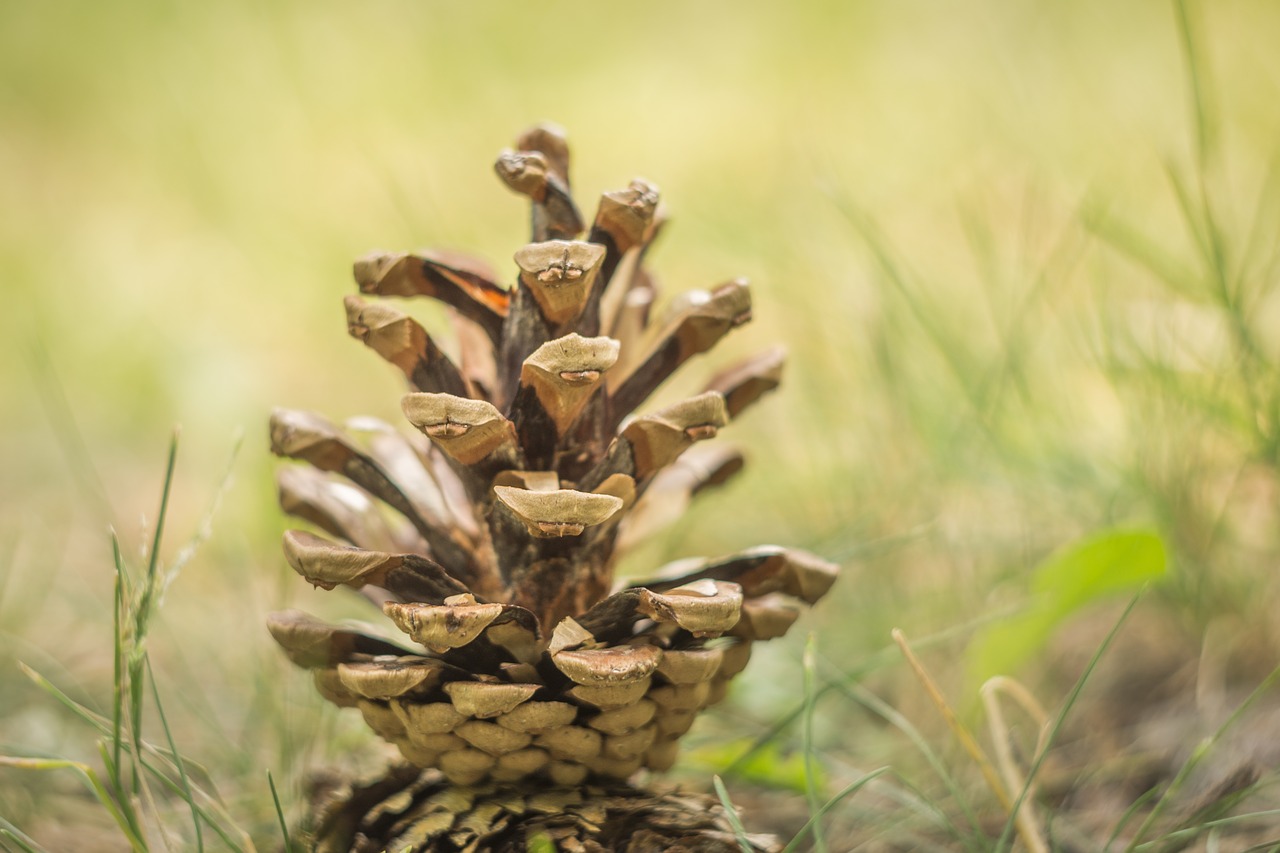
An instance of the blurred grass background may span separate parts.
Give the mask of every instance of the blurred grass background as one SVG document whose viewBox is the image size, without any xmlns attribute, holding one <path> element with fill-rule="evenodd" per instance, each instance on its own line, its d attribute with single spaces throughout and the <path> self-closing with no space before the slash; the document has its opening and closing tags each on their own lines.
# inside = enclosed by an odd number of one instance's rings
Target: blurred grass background
<svg viewBox="0 0 1280 853">
<path fill-rule="evenodd" d="M 89 755 L 88 739 L 11 665 L 23 659 L 91 705 L 102 705 L 111 685 L 109 525 L 135 550 L 149 539 L 172 425 L 183 427 L 165 557 L 199 524 L 239 429 L 248 436 L 209 541 L 173 587 L 151 644 L 157 678 L 180 746 L 210 766 L 232 811 L 258 837 L 271 837 L 264 768 L 286 777 L 320 761 L 346 761 L 368 741 L 353 721 L 320 712 L 307 680 L 284 666 L 261 626 L 264 612 L 293 604 L 327 615 L 361 612 L 300 585 L 281 559 L 265 421 L 272 405 L 398 420 L 399 377 L 343 332 L 350 260 L 374 248 L 453 247 L 503 262 L 526 238 L 526 209 L 489 171 L 493 156 L 529 123 L 550 119 L 569 129 L 580 204 L 641 174 L 659 184 L 673 221 L 651 259 L 669 294 L 743 274 L 753 279 L 757 319 L 716 353 L 716 363 L 782 338 L 793 352 L 784 389 L 726 434 L 750 452 L 749 471 L 627 564 L 638 572 L 670 557 L 723 553 L 763 541 L 809 547 L 847 566 L 835 593 L 809 622 L 821 653 L 843 665 L 886 645 L 890 626 L 930 635 L 1022 601 L 1027 569 L 1060 544 L 1110 524 L 1151 525 L 1170 543 L 1173 565 L 1161 598 L 1192 648 L 1216 624 L 1274 663 L 1280 447 L 1280 204 L 1276 191 L 1280 130 L 1280 5 L 1238 0 L 1189 7 L 1202 69 L 1204 121 L 1198 125 L 1174 8 L 1169 2 L 967 2 L 648 3 L 640 6 L 435 2 L 138 3 L 7 3 L 0 6 L 0 335 L 0 448 L 0 744 L 22 750 Z M 789 645 L 760 654 L 724 716 L 698 730 L 710 741 L 753 736 L 795 700 L 802 629 Z M 0 814 L 44 839 L 94 820 L 74 780 L 0 773 Z M 835 763 L 870 761 L 835 706 L 825 744 Z M 690 384 L 712 364 L 686 367 Z"/>
</svg>

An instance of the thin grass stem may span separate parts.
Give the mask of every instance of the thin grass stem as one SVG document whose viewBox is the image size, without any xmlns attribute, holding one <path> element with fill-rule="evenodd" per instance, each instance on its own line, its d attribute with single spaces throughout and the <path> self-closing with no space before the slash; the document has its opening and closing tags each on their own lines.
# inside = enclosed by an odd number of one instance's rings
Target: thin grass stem
<svg viewBox="0 0 1280 853">
<path fill-rule="evenodd" d="M 285 853 L 292 853 L 293 849 L 287 822 L 284 812 L 271 771 L 267 769 L 267 778 L 270 791 L 283 839 Z"/>
<path fill-rule="evenodd" d="M 997 845 L 994 850 L 1001 853 L 1009 843 L 1014 829 L 1014 817 L 1029 793 L 1029 786 L 1036 778 L 1071 709 L 1073 708 L 1090 676 L 1137 604 L 1146 588 L 1134 595 L 1093 655 L 1081 675 L 1076 681 L 1063 706 L 1055 718 L 1047 736 L 1027 775 L 1027 784 L 1022 787 L 1006 822 Z"/>
<path fill-rule="evenodd" d="M 121 765 L 123 733 L 124 674 L 125 670 L 123 624 L 127 579 L 127 574 L 117 534 L 113 530 L 110 535 L 115 569 L 113 591 L 113 694 L 111 738 L 113 749 L 113 767 L 112 782 L 117 791 L 123 793 L 123 785 L 118 773 Z"/>
<path fill-rule="evenodd" d="M 1108 853 L 1120 834 L 1141 808 L 1155 798 L 1157 793 L 1157 788 L 1153 787 L 1145 791 L 1129 805 L 1110 833 L 1103 849 L 1103 853 Z"/>
<path fill-rule="evenodd" d="M 123 811 L 91 767 L 82 763 L 64 759 L 28 758 L 9 756 L 0 756 L 0 766 L 5 766 L 40 771 L 49 771 L 63 769 L 71 769 L 78 775 L 101 805 L 106 809 L 127 841 L 136 853 L 146 853 L 147 847 L 141 836 L 130 823 Z"/>
<path fill-rule="evenodd" d="M 210 794 L 198 788 L 193 788 L 193 792 L 205 800 L 212 810 L 195 804 L 197 814 L 218 836 L 232 853 L 252 853 L 255 849 L 251 839 L 241 830 L 238 834 L 238 838 L 234 838 L 227 826 L 238 830 L 231 818 Z M 165 789 L 174 794 L 181 796 L 181 786 L 152 763 L 144 759 L 142 763 L 144 769 L 160 782 Z"/>
<path fill-rule="evenodd" d="M 981 832 L 979 823 L 961 787 L 944 763 L 917 728 L 903 715 L 869 691 L 856 685 L 846 686 L 842 685 L 842 689 L 849 698 L 871 711 L 902 732 L 913 744 L 942 781 L 967 822 L 970 830 L 975 836 Z M 950 820 L 946 820 L 946 826 L 957 839 L 963 841 L 963 834 Z"/>
<path fill-rule="evenodd" d="M 817 700 L 815 689 L 815 639 L 811 633 L 806 642 L 802 660 L 804 707 L 802 735 L 804 762 L 805 795 L 809 810 L 809 821 L 813 826 L 814 849 L 820 853 L 826 853 L 827 849 L 826 840 L 820 822 L 815 822 L 821 806 L 817 774 L 813 732 L 814 716 Z"/>
<path fill-rule="evenodd" d="M 120 808 L 139 837 L 145 837 L 141 820 L 135 809 L 135 800 L 121 787 L 117 786 L 114 790 L 113 794 Z M 109 779 L 113 778 L 119 779 L 121 775 L 120 768 L 113 765 L 111 755 L 105 740 L 98 740 L 98 747 L 101 758 Z"/>
<path fill-rule="evenodd" d="M 4 818 L 0 816 L 0 838 L 8 839 L 18 845 L 28 853 L 49 853 L 44 847 Z"/>
<path fill-rule="evenodd" d="M 778 716 L 765 730 L 753 740 L 752 744 L 723 771 L 723 775 L 730 776 L 735 774 L 762 749 L 775 739 L 804 713 L 805 704 L 803 700 L 786 712 Z M 897 660 L 901 653 L 892 643 L 877 650 L 852 669 L 829 681 L 817 689 L 816 696 L 820 698 L 830 691 L 861 680 L 871 673 Z M 1009 612 L 996 612 L 928 636 L 916 642 L 917 648 L 928 648 L 969 633 L 993 621 L 1007 616 Z"/>
<path fill-rule="evenodd" d="M 1139 828 L 1134 837 L 1126 848 L 1126 853 L 1130 853 L 1137 849 L 1142 840 L 1174 796 L 1195 768 L 1211 751 L 1216 744 L 1250 706 L 1280 680 L 1280 667 L 1277 667 L 1265 678 L 1216 730 L 1197 745 L 1163 793 Z"/>
<path fill-rule="evenodd" d="M 726 813 L 726 817 L 733 831 L 738 845 L 742 853 L 755 853 L 755 847 L 750 841 L 735 807 L 720 776 L 713 775 L 713 785 L 717 795 Z"/>
<path fill-rule="evenodd" d="M 793 853 L 806 835 L 810 833 L 816 833 L 822 817 L 833 808 L 846 798 L 859 790 L 872 781 L 890 771 L 890 767 L 882 767 L 863 776 L 851 783 L 819 807 L 809 820 L 783 849 L 782 853 Z"/>
<path fill-rule="evenodd" d="M 183 759 L 177 748 L 167 721 L 150 661 L 146 655 L 146 669 L 152 692 L 152 696 L 158 718 L 173 756 L 179 776 L 182 797 L 188 804 L 191 811 L 197 851 L 204 852 L 204 842 L 199 817 Z"/>
<path fill-rule="evenodd" d="M 1280 809 L 1273 809 L 1222 818 L 1207 822 L 1199 826 L 1173 831 L 1160 838 L 1146 842 L 1134 848 L 1135 852 L 1154 849 L 1158 844 L 1172 842 L 1176 843 L 1191 839 L 1207 830 L 1241 824 L 1256 820 L 1280 818 Z M 1276 845 L 1275 849 L 1280 849 L 1280 845 Z M 1276 842 L 1266 842 L 1271 845 Z"/>
<path fill-rule="evenodd" d="M 138 598 L 129 613 L 132 618 L 133 634 L 128 651 L 128 684 L 130 732 L 135 760 L 132 766 L 133 793 L 139 794 L 144 784 L 139 772 L 137 760 L 141 754 L 140 744 L 144 706 L 145 676 L 143 669 L 145 641 L 157 588 L 157 574 L 159 566 L 159 555 L 173 482 L 177 451 L 178 435 L 176 430 L 170 441 L 160 502 L 152 543 L 147 558 L 147 566 Z"/>
</svg>

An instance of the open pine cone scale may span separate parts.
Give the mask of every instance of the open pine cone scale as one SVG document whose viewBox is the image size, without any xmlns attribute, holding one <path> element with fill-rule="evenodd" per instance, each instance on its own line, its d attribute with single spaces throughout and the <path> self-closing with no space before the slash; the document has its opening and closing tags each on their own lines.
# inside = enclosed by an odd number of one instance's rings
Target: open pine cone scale
<svg viewBox="0 0 1280 853">
<path fill-rule="evenodd" d="M 502 288 L 484 263 L 450 253 L 374 254 L 354 264 L 360 292 L 381 297 L 430 297 L 448 306 L 457 335 L 457 362 L 413 319 L 386 301 L 345 300 L 349 332 L 405 374 L 411 390 L 402 400 L 403 415 L 418 432 L 407 435 L 367 417 L 341 427 L 313 413 L 277 410 L 270 425 L 273 452 L 308 464 L 279 472 L 281 507 L 327 535 L 289 530 L 283 546 L 290 567 L 318 588 L 352 587 L 379 605 L 400 635 L 326 624 L 296 610 L 271 615 L 268 628 L 293 662 L 313 671 L 319 693 L 340 707 L 358 707 L 370 727 L 418 767 L 436 768 L 458 786 L 541 777 L 559 785 L 580 785 L 591 776 L 623 780 L 641 768 L 666 769 L 698 712 L 723 697 L 729 680 L 745 666 L 753 642 L 779 636 L 835 581 L 836 567 L 804 552 L 765 546 L 713 561 L 680 561 L 649 581 L 613 590 L 617 555 L 681 513 L 693 496 L 730 478 L 743 464 L 737 452 L 702 443 L 779 382 L 783 352 L 770 349 L 712 377 L 702 394 L 655 411 L 632 415 L 673 371 L 751 318 L 750 291 L 743 280 L 683 296 L 660 323 L 653 320 L 657 287 L 642 262 L 663 221 L 656 187 L 643 180 L 604 195 L 588 230 L 569 191 L 569 149 L 558 129 L 543 126 L 527 132 L 495 165 L 501 179 L 531 200 L 533 241 L 515 253 L 515 285 Z"/>
</svg>

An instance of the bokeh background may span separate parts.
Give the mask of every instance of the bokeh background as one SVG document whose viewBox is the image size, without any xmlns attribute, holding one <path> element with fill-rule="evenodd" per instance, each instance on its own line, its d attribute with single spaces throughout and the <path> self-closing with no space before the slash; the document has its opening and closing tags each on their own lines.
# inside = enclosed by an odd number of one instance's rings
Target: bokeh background
<svg viewBox="0 0 1280 853">
<path fill-rule="evenodd" d="M 745 274 L 754 283 L 755 322 L 684 373 L 690 389 L 717 364 L 781 338 L 792 353 L 784 388 L 725 433 L 749 452 L 749 470 L 635 555 L 628 569 L 770 541 L 810 548 L 846 566 L 837 590 L 788 642 L 760 654 L 724 712 L 700 725 L 686 774 L 701 781 L 794 705 L 805 633 L 813 632 L 823 678 L 877 659 L 871 685 L 908 710 L 916 689 L 884 649 L 891 626 L 928 637 L 1019 606 L 1031 566 L 1064 543 L 1115 524 L 1158 530 L 1171 552 L 1170 572 L 1149 606 L 1169 615 L 1169 646 L 1194 656 L 1211 625 L 1232 656 L 1274 663 L 1280 445 L 1277 146 L 1280 135 L 1280 6 L 1269 2 L 916 2 L 686 3 L 194 2 L 0 3 L 0 655 L 0 751 L 93 757 L 92 736 L 16 670 L 21 659 L 94 708 L 110 702 L 111 527 L 134 556 L 153 532 L 171 431 L 182 430 L 162 558 L 171 563 L 213 500 L 238 433 L 245 437 L 208 539 L 172 585 L 150 641 L 157 681 L 180 746 L 210 767 L 232 812 L 255 837 L 270 838 L 274 819 L 263 773 L 271 768 L 296 806 L 308 767 L 378 763 L 358 723 L 321 710 L 306 679 L 283 665 L 260 625 L 265 611 L 296 605 L 332 617 L 361 611 L 301 585 L 282 561 L 265 424 L 272 405 L 398 420 L 399 377 L 345 333 L 341 296 L 352 291 L 350 261 L 374 248 L 457 247 L 503 264 L 526 239 L 526 207 L 491 174 L 492 159 L 525 125 L 549 119 L 568 129 L 580 204 L 641 174 L 660 185 L 672 221 L 651 259 L 668 294 Z M 101 819 L 73 777 L 0 771 L 0 813 L 54 849 Z M 892 739 L 836 699 L 820 708 L 820 737 L 835 779 L 894 755 Z M 1047 664 L 1031 667 L 1050 705 L 1066 690 Z M 939 660 L 956 693 L 972 689 L 961 669 Z M 444 329 L 428 307 L 416 313 L 430 328 Z M 1188 75 L 1187 31 L 1200 76 Z"/>
</svg>

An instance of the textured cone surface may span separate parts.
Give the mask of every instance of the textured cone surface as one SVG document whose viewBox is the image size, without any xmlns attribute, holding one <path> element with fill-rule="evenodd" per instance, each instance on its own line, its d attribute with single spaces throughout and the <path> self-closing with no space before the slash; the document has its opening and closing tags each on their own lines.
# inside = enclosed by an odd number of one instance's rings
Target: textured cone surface
<svg viewBox="0 0 1280 853">
<path fill-rule="evenodd" d="M 439 773 L 402 766 L 373 782 L 355 785 L 338 782 L 318 786 L 310 841 L 320 853 L 398 851 L 440 851 L 444 853 L 526 853 L 539 838 L 552 842 L 556 850 L 572 853 L 737 853 L 742 850 L 720 802 L 710 796 L 674 791 L 663 793 L 641 790 L 624 784 L 584 785 L 575 789 L 555 789 L 527 784 L 457 787 Z M 776 851 L 781 847 L 773 836 L 753 835 L 747 838 L 753 851 Z"/>
<path fill-rule="evenodd" d="M 709 441 L 780 381 L 785 353 L 775 347 L 712 374 L 702 393 L 682 401 L 650 401 L 661 384 L 752 317 L 750 289 L 742 279 L 678 296 L 663 312 L 645 261 L 664 220 L 656 186 L 642 180 L 603 195 L 593 221 L 586 219 L 570 194 L 569 149 L 560 131 L 542 126 L 527 132 L 495 164 L 499 178 L 531 204 L 531 236 L 498 274 L 485 262 L 446 251 L 374 252 L 354 264 L 358 290 L 344 302 L 346 331 L 406 377 L 400 429 L 364 417 L 340 424 L 315 413 L 279 410 L 271 417 L 271 449 L 298 464 L 280 475 L 281 506 L 318 531 L 289 531 L 283 545 L 289 566 L 316 588 L 357 590 L 384 612 L 385 630 L 330 625 L 294 611 L 271 617 L 271 633 L 295 664 L 310 670 L 323 698 L 360 716 L 414 767 L 338 798 L 320 827 L 320 849 L 341 849 L 346 831 L 358 848 L 478 849 L 478 838 L 498 838 L 487 849 L 523 849 L 529 832 L 543 831 L 565 850 L 736 850 L 715 810 L 699 799 L 650 797 L 619 784 L 641 769 L 667 770 L 698 713 L 724 696 L 757 642 L 779 636 L 832 586 L 837 567 L 812 555 L 771 546 L 659 568 L 653 580 L 619 588 L 612 574 L 623 548 L 644 541 L 697 497 L 738 472 L 743 456 Z M 379 297 L 432 299 L 450 315 L 456 339 L 435 340 L 413 318 Z"/>
</svg>

